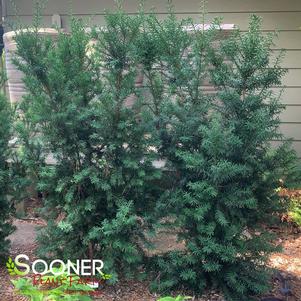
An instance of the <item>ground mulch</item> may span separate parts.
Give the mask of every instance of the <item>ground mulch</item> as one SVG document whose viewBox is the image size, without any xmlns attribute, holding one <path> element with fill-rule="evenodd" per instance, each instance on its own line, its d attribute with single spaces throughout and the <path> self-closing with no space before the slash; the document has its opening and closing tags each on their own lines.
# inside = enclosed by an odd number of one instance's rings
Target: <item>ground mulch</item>
<svg viewBox="0 0 301 301">
<path fill-rule="evenodd" d="M 13 258 L 19 254 L 24 254 L 28 255 L 31 261 L 35 260 L 35 251 L 37 244 L 35 241 L 36 234 L 35 233 L 35 228 L 44 224 L 43 220 L 37 219 L 31 219 L 31 218 L 27 220 L 15 219 L 13 221 L 14 226 L 18 229 L 8 238 L 11 240 L 11 245 L 10 256 Z M 14 288 L 11 282 L 12 277 L 8 273 L 5 267 L 0 266 L 0 301 L 17 301 L 30 300 L 24 297 L 18 296 L 14 293 Z"/>
<path fill-rule="evenodd" d="M 291 295 L 287 297 L 286 301 L 301 301 L 301 233 L 296 233 L 296 229 L 292 228 L 285 228 L 287 227 L 277 230 L 277 242 L 283 246 L 283 252 L 273 254 L 270 259 L 270 265 L 277 270 L 281 277 L 285 279 L 287 283 L 287 287 L 291 290 Z M 273 291 L 275 296 L 281 297 L 281 294 L 279 292 L 281 287 L 283 287 L 283 282 L 276 279 L 274 282 L 274 289 Z"/>
</svg>

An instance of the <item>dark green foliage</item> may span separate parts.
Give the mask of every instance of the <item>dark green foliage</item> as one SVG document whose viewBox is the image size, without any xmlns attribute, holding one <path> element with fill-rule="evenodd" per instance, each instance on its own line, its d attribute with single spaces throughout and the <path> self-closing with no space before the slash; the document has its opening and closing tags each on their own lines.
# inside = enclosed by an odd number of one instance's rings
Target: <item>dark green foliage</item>
<svg viewBox="0 0 301 301">
<path fill-rule="evenodd" d="M 179 239 L 185 241 L 185 249 L 155 257 L 152 272 L 161 272 L 154 286 L 162 291 L 174 288 L 185 288 L 201 294 L 204 289 L 214 287 L 222 290 L 227 300 L 248 300 L 266 290 L 268 282 L 267 257 L 275 249 L 262 226 L 263 221 L 267 226 L 283 208 L 276 190 L 279 181 L 294 157 L 278 131 L 281 107 L 278 97 L 271 92 L 272 87 L 280 85 L 282 75 L 286 72 L 279 65 L 281 57 L 272 63 L 269 50 L 272 44 L 272 37 L 260 33 L 260 21 L 256 16 L 251 19 L 249 31 L 244 34 L 237 30 L 221 41 L 217 21 L 209 30 L 188 32 L 182 29 L 192 24 L 191 20 L 178 21 L 172 13 L 165 21 L 160 21 L 153 15 L 147 16 L 142 13 L 135 17 L 129 17 L 120 11 L 106 16 L 106 30 L 95 28 L 87 34 L 81 21 L 72 20 L 71 34 L 59 33 L 56 41 L 41 36 L 37 31 L 21 31 L 17 36 L 18 47 L 16 64 L 24 73 L 28 94 L 20 106 L 22 117 L 18 127 L 21 139 L 28 150 L 24 155 L 28 170 L 33 170 L 40 189 L 45 196 L 43 209 L 49 225 L 40 232 L 40 255 L 71 259 L 86 257 L 97 257 L 104 260 L 107 271 L 116 278 L 119 271 L 129 275 L 143 263 L 143 245 L 145 232 L 150 222 L 163 217 L 165 222 L 172 221 L 178 231 Z M 153 166 L 153 162 L 159 158 L 166 162 L 163 172 Z M 143 73 L 144 79 L 143 87 L 138 87 L 136 78 Z M 50 154 L 55 160 L 51 166 L 45 160 Z M 272 140 L 280 140 L 280 147 L 271 147 Z M 162 182 L 168 189 L 162 193 Z"/>
<path fill-rule="evenodd" d="M 269 234 L 265 232 L 262 226 L 263 221 L 266 226 L 273 221 L 273 215 L 282 208 L 276 189 L 279 185 L 279 179 L 294 156 L 284 142 L 280 147 L 273 148 L 270 141 L 275 140 L 281 141 L 282 137 L 278 132 L 279 122 L 278 116 L 282 109 L 277 96 L 271 92 L 271 88 L 280 84 L 285 70 L 280 68 L 280 57 L 272 63 L 269 50 L 272 43 L 272 37 L 260 33 L 260 20 L 256 17 L 252 17 L 248 33 L 237 31 L 228 38 L 220 42 L 219 47 L 213 46 L 213 36 L 209 33 L 199 33 L 195 38 L 188 56 L 171 55 L 176 58 L 174 63 L 169 61 L 169 74 L 174 75 L 176 95 L 168 94 L 172 99 L 177 98 L 177 102 L 170 102 L 170 106 L 176 110 L 167 114 L 172 130 L 163 141 L 172 141 L 163 152 L 179 176 L 178 186 L 160 205 L 160 211 L 165 212 L 169 209 L 180 229 L 179 238 L 186 242 L 186 250 L 171 253 L 158 258 L 157 265 L 160 270 L 160 280 L 155 287 L 164 290 L 177 287 L 183 287 L 202 292 L 205 288 L 214 286 L 222 290 L 227 300 L 250 300 L 252 295 L 256 295 L 266 291 L 268 284 L 268 271 L 266 263 L 269 254 L 275 250 Z M 206 105 L 208 98 L 204 88 L 200 89 L 201 85 L 206 85 L 204 78 L 196 76 L 206 74 L 206 70 L 211 72 L 211 83 L 217 91 L 210 105 Z M 168 33 L 163 39 L 180 47 L 177 53 L 185 53 L 185 41 L 189 40 L 188 35 L 183 37 Z M 168 31 L 177 26 L 175 21 L 172 26 L 165 26 L 164 30 Z M 176 65 L 180 66 L 179 71 L 174 71 Z M 204 45 L 204 50 L 195 48 Z M 181 91 L 184 91 L 181 103 Z M 213 65 L 208 69 L 208 62 Z"/>
<path fill-rule="evenodd" d="M 12 144 L 12 148 L 10 153 L 11 159 L 11 164 L 10 169 L 12 176 L 11 193 L 15 202 L 19 202 L 32 197 L 38 197 L 38 191 L 35 191 L 40 177 L 39 172 L 41 167 L 45 165 L 45 156 L 43 152 L 43 144 L 40 136 L 34 124 L 31 120 L 31 116 L 29 112 L 25 115 L 19 113 L 25 111 L 25 105 L 29 105 L 23 102 L 15 107 L 13 127 L 14 139 L 14 144 Z"/>
<path fill-rule="evenodd" d="M 31 120 L 32 125 L 42 142 L 44 157 L 51 154 L 55 160 L 55 164 L 45 166 L 40 164 L 38 188 L 45 194 L 43 210 L 48 221 L 48 227 L 39 233 L 40 255 L 72 259 L 87 257 L 96 257 L 104 260 L 106 270 L 116 277 L 116 272 L 123 271 L 127 273 L 133 268 L 138 268 L 143 255 L 142 250 L 144 225 L 142 217 L 153 207 L 154 199 L 152 181 L 160 177 L 160 172 L 151 165 L 156 155 L 150 148 L 153 139 L 147 135 L 148 131 L 139 99 L 135 103 L 131 108 L 125 106 L 126 99 L 136 94 L 135 81 L 138 71 L 133 44 L 139 31 L 140 21 L 138 17 L 133 19 L 120 13 L 107 16 L 107 26 L 106 31 L 93 30 L 91 34 L 85 33 L 83 23 L 72 19 L 72 29 L 70 34 L 60 33 L 55 41 L 40 35 L 36 32 L 20 32 L 16 38 L 18 43 L 17 55 L 22 60 L 16 60 L 16 64 L 26 74 L 25 81 L 28 93 L 20 107 L 25 117 Z M 94 43 L 89 43 L 93 37 Z"/>
<path fill-rule="evenodd" d="M 10 203 L 7 198 L 9 189 L 9 169 L 7 159 L 8 161 L 8 144 L 11 134 L 11 110 L 7 100 L 5 96 L 1 92 L 0 97 L 0 161 L 0 260 L 7 254 L 9 247 L 9 241 L 6 236 L 10 235 L 13 231 L 13 227 L 9 221 L 9 215 L 11 211 Z"/>
</svg>

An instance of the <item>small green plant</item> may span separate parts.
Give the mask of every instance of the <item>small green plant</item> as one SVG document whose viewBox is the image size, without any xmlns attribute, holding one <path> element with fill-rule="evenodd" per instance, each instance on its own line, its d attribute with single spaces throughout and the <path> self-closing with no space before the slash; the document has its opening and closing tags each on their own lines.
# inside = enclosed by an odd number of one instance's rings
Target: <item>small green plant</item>
<svg viewBox="0 0 301 301">
<path fill-rule="evenodd" d="M 159 299 L 158 301 L 182 301 L 190 299 L 192 299 L 191 297 L 183 296 L 180 295 L 176 297 L 169 297 L 171 296 L 164 297 Z"/>
<path fill-rule="evenodd" d="M 290 206 L 288 214 L 289 218 L 290 219 L 299 226 L 301 226 L 301 196 L 295 197 L 293 197 L 290 201 Z"/>
<path fill-rule="evenodd" d="M 26 278 L 20 278 L 17 280 L 12 280 L 12 282 L 15 287 L 17 294 L 24 296 L 29 297 L 31 301 L 42 301 L 44 297 L 44 296 L 43 292 L 39 290 L 36 286 L 33 285 L 31 280 Z"/>
</svg>

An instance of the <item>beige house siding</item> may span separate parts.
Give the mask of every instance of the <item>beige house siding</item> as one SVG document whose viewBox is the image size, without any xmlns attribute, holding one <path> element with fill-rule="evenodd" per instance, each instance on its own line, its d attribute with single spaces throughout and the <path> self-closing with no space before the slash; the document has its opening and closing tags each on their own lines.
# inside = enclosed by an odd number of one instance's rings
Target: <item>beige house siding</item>
<svg viewBox="0 0 301 301">
<path fill-rule="evenodd" d="M 255 13 L 263 18 L 263 31 L 266 32 L 277 30 L 279 34 L 279 38 L 276 42 L 273 50 L 274 56 L 282 49 L 286 49 L 286 56 L 283 63 L 283 67 L 288 68 L 288 72 L 283 81 L 283 94 L 282 101 L 287 106 L 281 117 L 282 122 L 281 129 L 286 136 L 294 139 L 294 146 L 301 159 L 301 28 L 301 0 L 208 0 L 207 9 L 208 14 L 206 22 L 210 22 L 214 17 L 223 17 L 223 23 L 236 24 L 243 30 L 247 29 L 249 15 Z M 63 0 L 49 0 L 45 8 L 43 18 L 46 26 L 51 26 L 51 18 L 53 14 L 59 14 L 62 19 L 62 26 L 68 28 L 68 16 L 72 10 L 73 15 L 89 20 L 91 17 L 91 23 L 104 24 L 104 9 L 110 10 L 114 9 L 114 0 L 73 0 L 70 6 L 71 1 Z M 199 12 L 201 11 L 199 0 L 173 0 L 175 10 L 179 18 L 186 17 L 192 17 L 196 23 L 200 23 L 201 18 Z M 33 10 L 32 0 L 17 0 L 17 5 L 19 18 L 25 23 L 30 24 Z M 167 15 L 167 1 L 153 0 L 146 0 L 145 6 L 147 11 L 151 11 L 153 7 L 161 19 Z M 124 9 L 129 13 L 133 14 L 137 13 L 139 0 L 124 0 Z M 6 10 L 4 13 L 9 21 L 15 20 L 15 12 L 11 2 L 7 0 Z M 280 91 L 280 88 L 275 88 L 275 91 Z"/>
</svg>

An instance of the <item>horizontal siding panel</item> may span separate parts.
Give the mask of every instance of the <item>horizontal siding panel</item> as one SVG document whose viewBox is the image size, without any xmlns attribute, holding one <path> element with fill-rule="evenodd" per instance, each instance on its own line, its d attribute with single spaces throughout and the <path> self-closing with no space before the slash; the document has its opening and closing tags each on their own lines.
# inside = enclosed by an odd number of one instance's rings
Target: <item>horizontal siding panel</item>
<svg viewBox="0 0 301 301">
<path fill-rule="evenodd" d="M 273 30 L 282 31 L 299 30 L 301 25 L 301 11 L 299 12 L 282 12 L 260 13 L 256 14 L 261 17 L 263 21 L 262 29 L 265 31 L 275 31 Z M 244 31 L 248 29 L 250 18 L 253 13 L 221 13 L 223 14 L 215 13 L 211 13 L 206 16 L 206 23 L 211 23 L 214 18 L 222 18 L 222 22 L 228 24 L 233 24 L 237 25 L 240 29 Z M 191 17 L 195 23 L 201 23 L 201 14 L 197 13 L 190 13 L 184 14 L 180 13 L 176 16 L 180 19 Z M 158 17 L 162 19 L 167 17 L 167 15 L 162 14 Z"/>
<path fill-rule="evenodd" d="M 242 0 L 229 0 L 225 1 L 221 0 L 209 0 L 206 8 L 207 11 L 216 13 L 231 12 L 264 12 L 275 11 L 279 12 L 286 11 L 301 11 L 301 2 L 298 0 Z M 105 9 L 114 9 L 115 5 L 113 0 L 91 0 L 87 1 L 77 0 L 69 1 L 55 0 L 47 1 L 46 8 L 46 12 L 49 14 L 59 13 L 66 14 L 72 9 L 74 13 L 78 14 L 83 13 L 92 14 L 101 13 Z M 200 11 L 200 0 L 194 0 L 184 1 L 180 0 L 173 0 L 173 3 L 177 12 L 196 12 Z M 160 12 L 167 12 L 167 1 L 155 0 L 147 0 L 145 4 L 146 10 L 150 10 L 154 7 Z M 16 2 L 20 13 L 25 15 L 28 14 L 32 14 L 34 1 L 30 0 L 18 0 Z M 126 0 L 124 6 L 125 9 L 130 12 L 136 12 L 139 6 L 139 0 Z M 8 5 L 7 11 L 10 15 L 14 12 L 12 1 L 7 1 Z"/>
<path fill-rule="evenodd" d="M 104 12 L 104 10 L 112 10 L 116 8 L 114 0 L 90 0 L 86 1 L 78 0 L 67 1 L 57 0 L 52 0 L 46 2 L 44 13 L 48 15 L 55 14 L 69 14 L 71 11 L 75 14 L 100 14 Z M 30 0 L 19 0 L 15 2 L 20 15 L 32 15 L 34 8 L 34 1 Z M 137 12 L 139 7 L 139 0 L 127 0 L 124 6 L 125 10 L 129 12 Z M 15 14 L 14 5 L 12 1 L 7 1 L 7 14 L 10 15 Z M 158 9 L 162 11 L 167 11 L 166 6 L 162 2 L 158 4 Z M 153 6 L 157 6 L 158 1 L 152 1 Z M 194 8 L 192 11 L 196 10 Z M 150 7 L 150 5 L 147 6 Z"/>
<path fill-rule="evenodd" d="M 283 80 L 282 82 L 284 86 L 288 86 L 301 87 L 301 69 L 289 69 L 287 73 L 283 78 Z"/>
<path fill-rule="evenodd" d="M 284 68 L 301 68 L 301 50 L 297 50 L 299 51 L 287 51 L 284 53 L 284 57 L 282 62 L 281 65 Z M 272 60 L 273 60 L 282 52 L 279 50 L 273 50 L 271 56 Z"/>
<path fill-rule="evenodd" d="M 301 51 L 301 30 L 297 30 L 299 31 L 288 31 L 280 32 L 278 33 L 278 37 L 274 39 L 274 41 L 275 45 L 271 47 L 273 50 L 286 49 L 292 52 L 295 51 Z M 102 22 L 102 25 L 104 21 L 99 22 L 99 20 L 104 18 L 98 16 L 97 18 L 96 16 L 91 18 L 92 22 L 88 22 L 88 26 L 92 24 L 98 24 Z M 51 26 L 51 16 L 44 16 L 43 21 L 43 25 L 47 26 Z M 25 16 L 21 18 L 23 23 L 26 24 L 32 24 L 32 17 L 30 16 Z M 62 17 L 63 21 L 63 27 L 67 27 L 67 25 L 69 22 L 69 17 Z M 16 17 L 10 17 L 9 20 L 12 21 L 16 21 Z M 90 18 L 86 16 L 84 19 L 88 21 L 90 20 Z M 299 20 L 301 27 L 301 16 Z"/>
<path fill-rule="evenodd" d="M 11 30 L 11 24 L 14 25 L 14 23 L 18 24 L 18 26 L 20 21 L 21 23 L 21 24 L 26 26 L 29 25 L 29 26 L 33 24 L 33 17 L 30 15 L 26 16 L 24 16 L 18 17 L 12 16 L 8 17 L 8 21 L 6 26 L 5 29 L 6 32 Z M 43 16 L 41 22 L 43 27 L 51 27 L 52 25 L 52 20 L 51 16 Z M 63 22 L 62 27 L 64 27 L 67 25 L 64 23 Z"/>
<path fill-rule="evenodd" d="M 281 98 L 281 102 L 284 104 L 297 105 L 301 105 L 301 87 L 297 87 L 299 88 L 283 88 L 285 89 L 277 88 L 272 89 L 277 96 L 281 91 L 282 95 Z"/>
<path fill-rule="evenodd" d="M 298 30 L 301 25 L 301 12 L 286 12 L 278 13 L 262 13 L 258 14 L 263 18 L 263 30 L 273 31 L 274 30 Z M 234 24 L 239 26 L 243 30 L 247 30 L 249 22 L 250 14 L 232 13 L 219 14 L 213 13 L 215 14 L 208 14 L 206 22 L 209 23 L 216 17 L 221 17 L 224 23 L 229 24 Z M 179 14 L 176 16 L 180 19 L 190 17 L 194 20 L 195 23 L 201 23 L 201 15 L 198 13 L 188 13 L 186 14 Z M 99 14 L 93 16 L 93 23 L 103 25 L 104 23 L 104 16 Z M 84 14 L 85 10 L 83 10 L 80 15 L 76 15 L 80 18 L 84 18 L 91 17 Z M 166 18 L 167 14 L 161 14 L 157 16 L 161 19 Z M 25 18 L 30 20 L 29 16 L 33 13 L 32 12 L 28 15 L 23 16 L 21 15 L 22 19 Z M 64 20 L 68 20 L 68 14 L 63 14 L 62 17 Z M 45 18 L 50 17 L 50 15 L 45 15 Z M 96 12 L 93 13 L 96 14 Z"/>
<path fill-rule="evenodd" d="M 301 142 L 301 123 L 299 124 L 281 124 L 280 128 L 280 132 L 285 135 L 286 138 L 291 138 L 295 140 L 300 140 Z"/>
<path fill-rule="evenodd" d="M 273 49 L 278 49 L 297 50 L 301 50 L 301 30 L 298 31 L 280 32 L 279 32 L 278 36 L 279 37 L 274 40 L 275 44 L 272 48 Z M 301 19 L 300 21 L 300 26 L 301 24 Z"/>
<path fill-rule="evenodd" d="M 301 106 L 287 106 L 285 110 L 281 113 L 280 117 L 282 122 L 295 122 L 293 123 L 300 122 L 301 124 Z M 300 129 L 301 131 L 301 126 Z"/>
<path fill-rule="evenodd" d="M 292 144 L 293 149 L 296 151 L 298 158 L 301 158 L 301 142 L 299 141 L 293 141 Z M 281 143 L 282 142 L 273 141 L 275 142 L 271 142 L 271 145 L 275 147 L 279 146 Z"/>
<path fill-rule="evenodd" d="M 257 13 L 263 20 L 263 30 L 267 30 L 271 31 L 276 30 L 299 30 L 301 23 L 301 12 L 275 12 L 271 13 Z M 212 20 L 215 16 L 223 17 L 223 22 L 238 25 L 240 29 L 245 30 L 248 28 L 250 18 L 251 14 L 249 13 L 244 14 L 240 13 L 228 13 L 224 14 L 217 15 L 219 14 L 209 15 L 208 21 Z"/>
<path fill-rule="evenodd" d="M 286 11 L 291 10 L 289 11 L 301 10 L 301 1 L 297 0 L 285 0 L 287 1 L 279 0 L 229 0 L 225 1 L 217 0 L 208 0 L 208 11 L 220 12 L 239 12 L 250 11 L 248 12 L 255 11 Z M 177 0 L 176 3 L 182 2 L 182 5 L 185 6 L 185 1 Z M 199 4 L 199 0 L 193 0 L 196 6 Z"/>
</svg>

